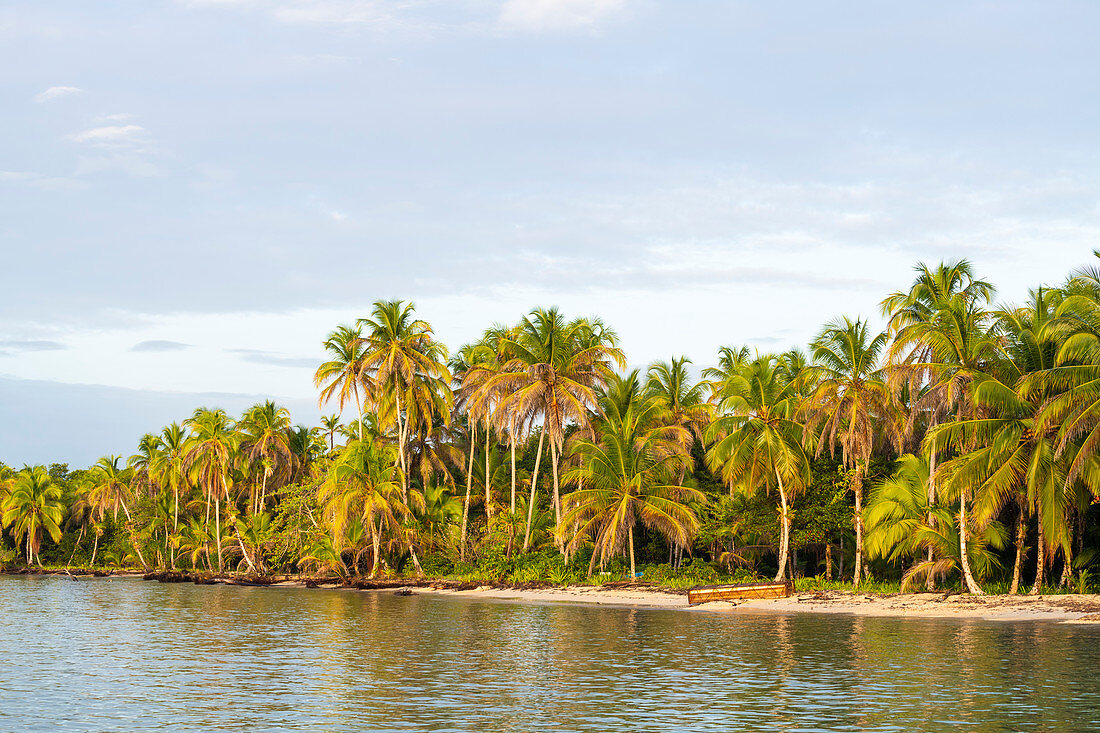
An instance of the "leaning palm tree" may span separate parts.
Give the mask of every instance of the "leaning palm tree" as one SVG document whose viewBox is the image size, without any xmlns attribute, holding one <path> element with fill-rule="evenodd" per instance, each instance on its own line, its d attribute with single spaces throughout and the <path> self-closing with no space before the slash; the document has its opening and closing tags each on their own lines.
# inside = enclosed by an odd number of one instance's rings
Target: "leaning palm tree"
<svg viewBox="0 0 1100 733">
<path fill-rule="evenodd" d="M 509 426 L 523 426 L 541 422 L 540 438 L 531 485 L 531 494 L 528 504 L 528 528 L 532 526 L 532 514 L 535 508 L 539 464 L 541 460 L 544 439 L 548 436 L 553 477 L 553 501 L 556 526 L 560 528 L 561 518 L 559 479 L 559 462 L 564 442 L 566 425 L 571 421 L 583 428 L 587 427 L 592 410 L 596 408 L 596 389 L 607 381 L 614 366 L 625 367 L 625 359 L 616 335 L 598 320 L 578 319 L 568 322 L 557 308 L 537 309 L 524 318 L 516 332 L 507 339 L 507 348 L 512 357 L 493 380 L 493 388 L 501 397 L 501 409 L 509 413 Z M 524 541 L 524 552 L 528 549 L 530 539 L 529 532 Z"/>
<path fill-rule="evenodd" d="M 844 468 L 852 470 L 850 488 L 855 498 L 854 524 L 855 534 L 855 553 L 853 585 L 859 586 L 863 564 L 863 529 L 862 512 L 863 482 L 868 473 L 870 458 L 878 437 L 887 437 L 893 423 L 888 417 L 894 406 L 879 362 L 887 337 L 885 333 L 871 335 L 866 321 L 844 317 L 827 325 L 812 344 L 813 358 L 812 379 L 817 385 L 803 410 L 807 418 L 808 434 L 820 431 L 817 452 L 819 457 L 826 445 L 833 456 L 839 442 Z"/>
<path fill-rule="evenodd" d="M 26 541 L 25 548 L 28 566 L 33 564 L 36 558 L 41 566 L 41 559 L 38 554 L 44 534 L 48 534 L 54 542 L 58 541 L 62 534 L 60 524 L 63 518 L 64 510 L 60 488 L 56 486 L 45 467 L 38 466 L 18 472 L 11 483 L 11 488 L 1 508 L 0 526 L 10 527 L 16 543 Z"/>
<path fill-rule="evenodd" d="M 341 415 L 348 400 L 354 401 L 359 418 L 359 439 L 363 440 L 364 413 L 363 396 L 360 389 L 370 386 L 363 383 L 363 364 L 365 353 L 365 344 L 360 326 L 352 327 L 342 325 L 328 335 L 323 345 L 330 358 L 319 366 L 314 377 L 314 384 L 321 389 L 318 405 L 322 406 L 335 399 Z"/>
<path fill-rule="evenodd" d="M 111 510 L 116 519 L 120 506 L 126 516 L 128 533 L 133 547 L 143 567 L 148 567 L 141 552 L 139 539 L 136 535 L 136 529 L 126 501 L 131 492 L 129 484 L 123 474 L 125 470 L 120 464 L 121 456 L 101 457 L 91 469 L 94 483 L 90 493 L 89 499 L 96 508 L 98 517 L 102 520 L 107 509 Z"/>
<path fill-rule="evenodd" d="M 202 491 L 207 503 L 207 523 L 209 519 L 209 504 L 213 502 L 215 511 L 215 537 L 218 570 L 222 572 L 221 501 L 229 498 L 230 473 L 236 460 L 239 438 L 228 415 L 221 409 L 199 408 L 185 424 L 191 431 L 185 455 L 185 465 L 189 476 Z"/>
<path fill-rule="evenodd" d="M 604 563 L 615 553 L 626 548 L 629 555 L 631 578 L 635 577 L 634 527 L 638 523 L 655 530 L 670 542 L 683 546 L 690 545 L 699 526 L 698 518 L 687 502 L 705 500 L 702 492 L 679 484 L 676 480 L 690 463 L 690 457 L 684 449 L 684 427 L 662 425 L 656 420 L 665 408 L 656 398 L 643 396 L 637 370 L 624 377 L 613 377 L 601 400 L 605 415 L 596 426 L 597 439 L 583 438 L 571 444 L 570 455 L 577 465 L 565 473 L 564 483 L 577 485 L 577 489 L 563 497 L 564 512 L 558 532 L 573 531 L 568 548 L 572 553 L 581 542 L 593 537 L 594 550 L 588 573 L 591 577 L 597 557 Z"/>
<path fill-rule="evenodd" d="M 347 448 L 332 467 L 326 479 L 318 488 L 318 500 L 324 508 L 332 529 L 335 546 L 342 544 L 348 525 L 356 519 L 366 523 L 370 531 L 374 555 L 370 577 L 375 577 L 380 567 L 382 534 L 388 529 L 395 528 L 412 513 L 401 493 L 400 471 L 396 465 L 392 447 L 385 447 L 369 442 L 356 442 Z M 410 543 L 408 547 L 418 574 L 423 574 L 414 549 Z M 419 493 L 414 491 L 411 496 L 420 497 Z M 423 498 L 418 503 L 423 508 Z"/>
<path fill-rule="evenodd" d="M 729 487 L 731 497 L 737 489 L 750 493 L 776 489 L 779 496 L 780 543 L 778 553 L 777 582 L 785 579 L 790 537 L 789 499 L 810 483 L 809 461 L 804 448 L 805 427 L 798 418 L 800 412 L 799 381 L 782 368 L 778 356 L 764 355 L 756 358 L 740 372 L 728 376 L 715 388 L 721 399 L 718 406 L 719 415 L 707 430 L 707 440 L 712 444 L 706 455 L 708 465 Z"/>
<path fill-rule="evenodd" d="M 903 591 L 923 577 L 933 586 L 936 578 L 961 570 L 959 534 L 953 521 L 951 505 L 946 503 L 929 504 L 926 488 L 929 480 L 929 460 L 922 456 L 906 454 L 898 458 L 896 472 L 874 486 L 863 514 L 867 529 L 866 548 L 868 557 L 897 562 L 918 558 L 922 552 L 927 552 L 927 558 L 912 563 L 904 574 L 901 587 Z M 1005 530 L 997 521 L 988 523 L 972 538 L 969 551 L 972 565 L 979 577 L 986 575 L 998 564 L 994 551 L 1004 548 Z M 940 498 L 949 498 L 944 491 Z"/>
</svg>

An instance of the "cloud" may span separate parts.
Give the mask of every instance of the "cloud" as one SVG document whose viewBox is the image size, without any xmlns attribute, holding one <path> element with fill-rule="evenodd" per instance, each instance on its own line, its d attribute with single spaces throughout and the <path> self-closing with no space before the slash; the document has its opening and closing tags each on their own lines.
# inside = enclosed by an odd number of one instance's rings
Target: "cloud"
<svg viewBox="0 0 1100 733">
<path fill-rule="evenodd" d="M 45 103 L 59 98 L 82 93 L 82 89 L 72 86 L 53 86 L 38 94 L 33 98 L 36 103 Z"/>
<path fill-rule="evenodd" d="M 60 342 L 49 340 L 4 340 L 0 342 L 0 350 L 24 352 L 64 350 L 68 348 L 66 345 Z"/>
<path fill-rule="evenodd" d="M 110 125 L 93 128 L 68 136 L 72 141 L 80 143 L 90 143 L 102 147 L 120 147 L 130 145 L 137 141 L 145 132 L 143 127 L 132 124 L 124 125 Z"/>
<path fill-rule="evenodd" d="M 624 10 L 627 0 L 507 0 L 500 9 L 499 24 L 505 28 L 530 31 L 553 31 L 580 28 L 594 28 L 603 21 Z"/>
<path fill-rule="evenodd" d="M 293 368 L 315 368 L 321 363 L 317 358 L 286 357 L 266 351 L 251 349 L 226 349 L 227 353 L 240 354 L 243 361 L 257 364 Z"/>
<path fill-rule="evenodd" d="M 602 23 L 625 9 L 628 0 L 403 0 L 399 2 L 391 0 L 272 0 L 266 3 L 255 0 L 178 0 L 191 7 L 267 12 L 278 22 L 292 24 L 361 26 L 389 32 L 400 31 L 417 33 L 443 31 L 485 35 L 508 31 L 531 32 L 597 28 Z M 342 62 L 344 57 L 331 57 Z"/>
<path fill-rule="evenodd" d="M 147 352 L 151 353 L 179 351 L 194 348 L 191 344 L 167 340 L 146 340 L 136 344 L 129 350 L 132 352 Z"/>
</svg>

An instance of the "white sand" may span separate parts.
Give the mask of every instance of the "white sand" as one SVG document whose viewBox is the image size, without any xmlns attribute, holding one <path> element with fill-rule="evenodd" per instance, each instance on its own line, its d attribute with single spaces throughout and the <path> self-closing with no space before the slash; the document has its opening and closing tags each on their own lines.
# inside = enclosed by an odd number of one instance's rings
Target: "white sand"
<svg viewBox="0 0 1100 733">
<path fill-rule="evenodd" d="M 865 616 L 923 618 L 967 618 L 1005 621 L 1020 620 L 1045 620 L 1081 623 L 1100 623 L 1100 595 L 1016 596 L 977 596 L 937 593 L 914 593 L 885 596 L 836 591 L 800 593 L 787 598 L 750 600 L 734 602 L 717 601 L 688 607 L 687 596 L 649 588 L 627 589 L 604 589 L 582 586 L 540 590 L 515 590 L 486 587 L 467 591 L 457 591 L 416 588 L 413 592 L 446 595 L 454 597 L 494 599 L 533 603 L 572 603 L 688 610 L 695 612 L 748 613 L 843 613 Z"/>
</svg>

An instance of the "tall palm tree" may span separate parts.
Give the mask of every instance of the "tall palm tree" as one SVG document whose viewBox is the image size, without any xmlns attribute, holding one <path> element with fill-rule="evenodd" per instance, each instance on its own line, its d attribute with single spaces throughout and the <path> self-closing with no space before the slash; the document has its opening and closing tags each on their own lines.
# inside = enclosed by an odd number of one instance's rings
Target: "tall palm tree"
<svg viewBox="0 0 1100 733">
<path fill-rule="evenodd" d="M 721 400 L 718 406 L 719 415 L 708 429 L 706 438 L 712 444 L 706 455 L 708 464 L 730 488 L 731 497 L 737 488 L 747 492 L 777 489 L 780 501 L 780 542 L 776 582 L 785 579 L 790 537 L 789 499 L 808 484 L 810 479 L 809 461 L 804 449 L 805 427 L 798 419 L 800 411 L 799 380 L 793 379 L 776 356 L 764 355 L 756 358 L 739 373 L 734 373 L 716 387 Z"/>
<path fill-rule="evenodd" d="M 45 467 L 38 466 L 18 472 L 11 483 L 11 488 L 2 506 L 2 527 L 10 527 L 17 544 L 25 538 L 26 544 L 25 548 L 28 565 L 34 564 L 36 556 L 41 566 L 41 559 L 38 555 L 44 533 L 49 535 L 54 542 L 58 541 L 63 533 L 60 526 L 64 512 L 61 490 L 54 483 Z"/>
<path fill-rule="evenodd" d="M 370 318 L 359 319 L 358 325 L 369 329 L 361 374 L 366 375 L 373 386 L 376 409 L 390 407 L 397 431 L 398 459 L 403 497 L 408 497 L 407 479 L 409 464 L 406 448 L 409 442 L 411 429 L 416 427 L 430 432 L 435 416 L 449 418 L 452 399 L 446 362 L 446 348 L 433 338 L 432 327 L 425 321 L 415 318 L 414 303 L 394 300 L 375 302 Z"/>
<path fill-rule="evenodd" d="M 341 415 L 348 400 L 354 401 L 359 419 L 359 440 L 363 439 L 364 414 L 363 397 L 360 387 L 369 388 L 369 384 L 364 383 L 363 367 L 365 355 L 365 344 L 360 326 L 353 327 L 341 325 L 329 335 L 322 344 L 330 358 L 319 366 L 314 377 L 314 384 L 321 389 L 318 405 L 323 406 L 335 398 Z"/>
<path fill-rule="evenodd" d="M 289 411 L 284 407 L 279 407 L 270 399 L 247 410 L 237 425 L 237 429 L 242 432 L 243 446 L 247 460 L 254 465 L 258 464 L 263 468 L 260 490 L 250 508 L 252 513 L 258 513 L 264 510 L 268 481 L 273 476 L 282 476 L 287 479 L 293 471 L 295 457 L 290 448 L 289 441 L 292 422 Z"/>
<path fill-rule="evenodd" d="M 174 422 L 161 431 L 158 448 L 154 454 L 150 467 L 151 473 L 160 485 L 171 489 L 173 498 L 173 514 L 172 533 L 169 545 L 169 560 L 171 569 L 176 570 L 176 547 L 179 541 L 179 506 L 181 489 L 189 490 L 187 483 L 187 473 L 185 465 L 185 453 L 187 446 L 187 433 L 178 423 Z"/>
<path fill-rule="evenodd" d="M 215 540 L 217 551 L 217 564 L 219 572 L 223 570 L 221 527 L 221 501 L 229 498 L 230 473 L 236 460 L 240 438 L 234 429 L 234 425 L 224 410 L 200 408 L 184 423 L 191 431 L 185 454 L 185 465 L 189 476 L 202 491 L 208 506 L 213 501 L 215 512 Z"/>
<path fill-rule="evenodd" d="M 992 314 L 984 308 L 993 292 L 991 284 L 975 278 L 971 265 L 963 260 L 939 265 L 934 271 L 922 264 L 917 265 L 917 277 L 908 292 L 893 293 L 882 302 L 882 311 L 889 316 L 889 331 L 894 337 L 888 352 L 892 383 L 896 394 L 905 388 L 912 395 L 919 395 L 912 405 L 911 427 L 920 415 L 927 414 L 931 428 L 946 415 L 966 419 L 975 417 L 969 399 L 969 386 L 998 355 L 998 343 L 991 330 Z M 969 566 L 967 551 L 969 493 L 960 493 L 960 562 L 966 587 L 972 593 L 981 593 Z M 931 458 L 929 505 L 934 505 L 935 483 L 939 475 L 934 464 L 942 448 L 933 440 L 925 443 Z"/>
<path fill-rule="evenodd" d="M 595 431 L 599 439 L 583 437 L 571 445 L 570 453 L 578 465 L 565 473 L 565 482 L 578 487 L 564 498 L 565 509 L 559 531 L 574 530 L 568 546 L 572 553 L 583 540 L 593 535 L 595 547 L 588 571 L 591 577 L 597 556 L 605 563 L 614 552 L 627 548 L 630 560 L 631 579 L 635 577 L 634 527 L 638 522 L 659 532 L 669 541 L 684 546 L 690 544 L 699 526 L 698 519 L 687 502 L 705 500 L 701 491 L 681 485 L 677 480 L 691 461 L 684 447 L 686 429 L 680 425 L 661 425 L 658 420 L 665 408 L 657 398 L 643 396 L 637 370 L 623 377 L 613 377 L 600 399 L 604 417 L 598 420 Z"/>
<path fill-rule="evenodd" d="M 539 463 L 541 459 L 544 438 L 548 436 L 553 477 L 553 500 L 556 527 L 560 527 L 561 515 L 559 480 L 559 462 L 567 425 L 571 420 L 581 428 L 587 427 L 592 409 L 597 406 L 596 388 L 604 384 L 612 373 L 612 366 L 624 367 L 625 359 L 615 334 L 598 320 L 578 319 L 568 322 L 557 308 L 533 310 L 520 324 L 513 336 L 507 339 L 507 348 L 512 356 L 494 381 L 502 402 L 501 408 L 511 413 L 509 425 L 528 425 L 541 420 L 541 431 L 528 505 L 528 528 L 532 527 L 532 517 L 535 507 Z M 524 543 L 525 552 L 530 544 L 529 531 Z"/>
<path fill-rule="evenodd" d="M 863 482 L 868 472 L 871 455 L 876 443 L 876 435 L 882 436 L 893 423 L 887 417 L 894 407 L 879 361 L 888 336 L 884 333 L 872 335 L 865 320 L 842 317 L 826 326 L 812 344 L 813 358 L 812 377 L 817 386 L 803 409 L 811 431 L 820 430 L 817 452 L 819 456 L 827 445 L 833 455 L 839 442 L 844 467 L 852 470 L 850 486 L 855 498 L 854 524 L 855 534 L 855 556 L 853 584 L 859 586 L 863 564 L 863 529 L 862 512 Z"/>
</svg>

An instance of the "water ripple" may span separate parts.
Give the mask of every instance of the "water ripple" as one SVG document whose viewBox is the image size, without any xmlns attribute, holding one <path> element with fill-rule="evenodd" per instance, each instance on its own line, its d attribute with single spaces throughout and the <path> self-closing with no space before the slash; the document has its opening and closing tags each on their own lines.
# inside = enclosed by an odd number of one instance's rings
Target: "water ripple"
<svg viewBox="0 0 1100 733">
<path fill-rule="evenodd" d="M 688 730 L 879 731 L 930 730 L 1092 730 L 1100 728 L 1100 685 L 1093 673 L 1100 663 L 1100 634 L 1095 629 L 1040 623 L 866 619 L 843 616 L 736 615 L 479 601 L 422 595 L 154 584 L 122 579 L 80 581 L 54 577 L 0 577 L 0 730 L 220 730 L 525 731 Z"/>
</svg>

